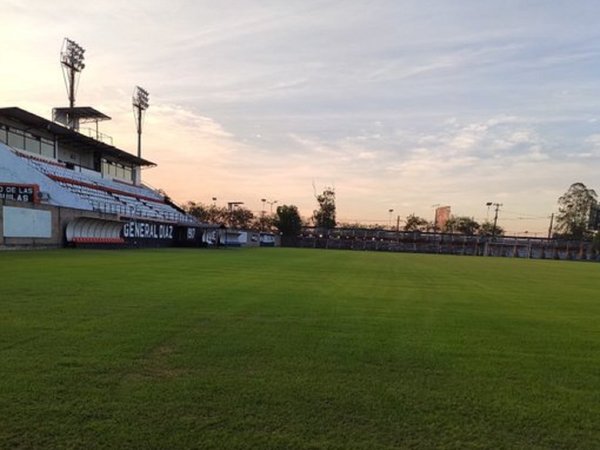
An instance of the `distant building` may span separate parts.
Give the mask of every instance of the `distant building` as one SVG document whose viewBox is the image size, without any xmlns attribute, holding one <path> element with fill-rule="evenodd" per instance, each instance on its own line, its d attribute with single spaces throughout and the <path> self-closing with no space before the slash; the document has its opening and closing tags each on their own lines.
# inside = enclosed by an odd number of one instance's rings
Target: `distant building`
<svg viewBox="0 0 600 450">
<path fill-rule="evenodd" d="M 437 208 L 435 212 L 435 227 L 439 230 L 444 230 L 447 222 L 450 218 L 451 214 L 451 206 L 443 206 Z"/>
</svg>

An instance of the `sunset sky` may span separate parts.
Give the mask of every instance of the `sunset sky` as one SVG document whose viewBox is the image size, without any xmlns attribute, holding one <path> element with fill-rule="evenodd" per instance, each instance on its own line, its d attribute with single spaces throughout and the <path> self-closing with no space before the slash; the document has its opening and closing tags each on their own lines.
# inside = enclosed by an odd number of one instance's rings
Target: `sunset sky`
<svg viewBox="0 0 600 450">
<path fill-rule="evenodd" d="M 488 201 L 503 203 L 498 223 L 510 232 L 545 233 L 558 197 L 575 181 L 600 191 L 600 3 L 593 1 L 263 1 L 32 1 L 0 0 L 3 26 L 0 30 L 0 107 L 18 106 L 50 119 L 51 108 L 68 104 L 58 57 L 64 36 L 73 39 L 86 49 L 86 67 L 81 77 L 76 105 L 94 106 L 114 119 L 101 125 L 119 147 L 135 154 L 136 138 L 130 98 L 136 83 L 151 92 L 143 139 L 144 156 L 159 165 L 143 172 L 144 181 L 166 190 L 176 201 L 243 201 L 253 212 L 261 210 L 261 198 L 297 205 L 306 217 L 315 207 L 313 188 L 335 187 L 339 220 L 388 224 L 390 208 L 403 219 L 412 212 L 433 220 L 433 204 L 450 205 L 454 214 L 486 219 Z"/>
</svg>

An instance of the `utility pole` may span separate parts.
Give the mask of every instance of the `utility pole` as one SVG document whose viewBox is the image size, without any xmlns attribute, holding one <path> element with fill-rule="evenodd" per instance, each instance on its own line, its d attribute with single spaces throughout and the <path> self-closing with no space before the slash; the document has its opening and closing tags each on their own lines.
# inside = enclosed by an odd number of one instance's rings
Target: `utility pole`
<svg viewBox="0 0 600 450">
<path fill-rule="evenodd" d="M 496 203 L 492 204 L 495 206 L 495 213 L 493 226 L 492 233 L 492 239 L 494 239 L 496 234 L 497 222 L 499 210 L 502 205 L 503 204 Z"/>
<path fill-rule="evenodd" d="M 266 212 L 265 205 L 267 200 L 265 199 L 267 198 L 261 198 L 262 205 L 261 216 L 260 226 L 261 230 L 264 230 L 265 226 L 265 218 Z"/>
<path fill-rule="evenodd" d="M 552 235 L 553 224 L 554 214 L 555 213 L 552 213 L 550 219 L 550 223 L 548 231 L 548 239 L 551 239 Z"/>
<path fill-rule="evenodd" d="M 503 204 L 491 202 L 487 202 L 486 205 L 488 208 L 488 212 L 490 206 L 494 206 L 495 208 L 495 213 L 492 231 L 492 240 L 495 238 L 497 226 L 497 222 L 499 210 L 502 205 Z"/>
</svg>

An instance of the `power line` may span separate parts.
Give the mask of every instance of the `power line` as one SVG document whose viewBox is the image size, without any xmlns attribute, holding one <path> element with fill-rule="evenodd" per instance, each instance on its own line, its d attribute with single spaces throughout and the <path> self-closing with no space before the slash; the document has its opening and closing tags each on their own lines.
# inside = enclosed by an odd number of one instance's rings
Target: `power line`
<svg viewBox="0 0 600 450">
<path fill-rule="evenodd" d="M 537 218 L 544 219 L 550 216 L 547 215 L 541 216 L 525 213 L 510 211 L 503 210 L 503 213 L 508 214 L 512 214 L 516 215 L 520 217 Z"/>
</svg>

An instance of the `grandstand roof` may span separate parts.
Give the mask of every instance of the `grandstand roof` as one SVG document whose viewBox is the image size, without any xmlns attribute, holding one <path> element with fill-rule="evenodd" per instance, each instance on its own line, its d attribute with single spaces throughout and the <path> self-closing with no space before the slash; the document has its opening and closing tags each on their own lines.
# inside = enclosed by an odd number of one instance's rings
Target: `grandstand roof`
<svg viewBox="0 0 600 450">
<path fill-rule="evenodd" d="M 48 120 L 17 107 L 9 107 L 7 108 L 0 108 L 0 116 L 16 120 L 34 129 L 36 128 L 51 132 L 57 137 L 58 142 L 68 145 L 78 150 L 85 151 L 97 151 L 107 156 L 139 166 L 154 166 L 157 164 L 142 158 L 140 158 L 125 151 L 77 132 L 69 129 L 57 123 Z"/>
<path fill-rule="evenodd" d="M 83 107 L 57 107 L 53 108 L 53 115 L 55 118 L 72 114 L 74 118 L 78 119 L 82 122 L 87 121 L 99 121 L 110 120 L 111 118 L 103 113 L 102 113 L 94 108 L 87 106 Z"/>
</svg>

